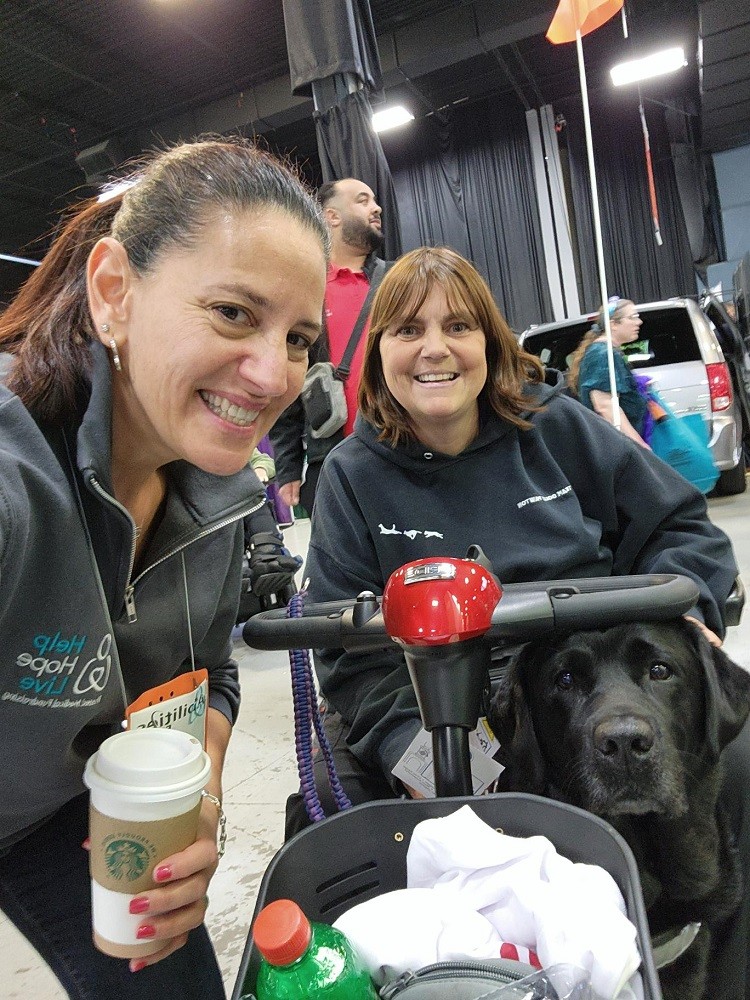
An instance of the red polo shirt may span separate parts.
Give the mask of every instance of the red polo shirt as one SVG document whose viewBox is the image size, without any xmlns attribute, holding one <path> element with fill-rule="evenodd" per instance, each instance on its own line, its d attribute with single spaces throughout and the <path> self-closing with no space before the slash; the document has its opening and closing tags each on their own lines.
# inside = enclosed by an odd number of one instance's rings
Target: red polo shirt
<svg viewBox="0 0 750 1000">
<path fill-rule="evenodd" d="M 336 366 L 341 362 L 348 341 L 369 289 L 369 281 L 365 273 L 353 271 L 345 267 L 339 268 L 332 264 L 328 269 L 325 299 L 325 312 L 331 362 Z M 348 418 L 344 428 L 345 435 L 351 434 L 357 410 L 357 395 L 361 372 L 365 344 L 369 327 L 369 320 L 364 327 L 352 359 L 350 374 L 345 383 Z"/>
</svg>

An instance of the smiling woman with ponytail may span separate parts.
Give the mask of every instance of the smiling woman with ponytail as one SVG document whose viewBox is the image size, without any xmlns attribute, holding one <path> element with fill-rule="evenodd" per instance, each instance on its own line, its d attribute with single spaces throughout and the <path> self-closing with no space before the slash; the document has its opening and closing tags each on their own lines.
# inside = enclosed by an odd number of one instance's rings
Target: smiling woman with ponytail
<svg viewBox="0 0 750 1000">
<path fill-rule="evenodd" d="M 204 139 L 152 154 L 139 164 L 124 192 L 79 204 L 65 217 L 45 258 L 0 318 L 0 350 L 10 354 L 10 367 L 0 397 L 0 721 L 6 765 L 0 785 L 0 908 L 43 956 L 72 1000 L 157 1000 L 176 993 L 183 1000 L 224 1000 L 222 980 L 204 924 L 208 884 L 215 871 L 223 759 L 239 703 L 238 673 L 229 641 L 240 597 L 244 519 L 266 503 L 261 485 L 247 465 L 255 447 L 303 386 L 308 350 L 320 332 L 329 236 L 318 205 L 287 166 L 243 140 Z M 208 671 L 206 749 L 213 765 L 195 844 L 158 862 L 152 887 L 130 902 L 138 936 L 153 953 L 127 961 L 106 956 L 93 947 L 87 851 L 88 802 L 81 776 L 87 759 L 104 739 L 120 730 L 126 707 L 146 692 L 196 668 Z M 41 654 L 42 637 L 54 637 Z"/>
</svg>

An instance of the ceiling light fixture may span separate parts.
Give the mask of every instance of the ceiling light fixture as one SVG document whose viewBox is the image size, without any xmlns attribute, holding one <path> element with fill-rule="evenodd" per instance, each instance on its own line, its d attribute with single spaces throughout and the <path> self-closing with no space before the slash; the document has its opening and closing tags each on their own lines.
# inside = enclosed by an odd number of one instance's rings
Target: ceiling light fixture
<svg viewBox="0 0 750 1000">
<path fill-rule="evenodd" d="M 374 113 L 372 117 L 372 124 L 375 131 L 380 132 L 402 125 L 414 119 L 414 115 L 401 105 L 397 105 Z"/>
<path fill-rule="evenodd" d="M 673 72 L 687 65 L 683 47 L 676 46 L 639 59 L 626 61 L 611 68 L 610 73 L 614 85 L 619 86 Z"/>
</svg>

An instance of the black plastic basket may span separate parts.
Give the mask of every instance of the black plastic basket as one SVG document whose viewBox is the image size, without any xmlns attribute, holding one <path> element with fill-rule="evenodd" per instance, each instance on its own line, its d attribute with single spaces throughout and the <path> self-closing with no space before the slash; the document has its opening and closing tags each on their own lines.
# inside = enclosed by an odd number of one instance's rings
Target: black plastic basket
<svg viewBox="0 0 750 1000">
<path fill-rule="evenodd" d="M 487 796 L 369 802 L 355 807 L 303 830 L 278 851 L 262 879 L 253 919 L 265 904 L 284 897 L 295 900 L 311 920 L 332 923 L 351 906 L 389 891 L 406 887 L 406 854 L 414 827 L 425 819 L 447 816 L 467 803 L 483 821 L 511 836 L 546 835 L 560 854 L 573 861 L 599 865 L 611 874 L 623 894 L 629 918 L 636 927 L 645 1000 L 662 1000 L 658 977 L 654 966 L 644 902 L 636 862 L 626 842 L 608 823 L 582 810 L 537 796 L 517 793 L 505 793 Z M 231 1000 L 253 996 L 260 958 L 249 934 Z"/>
<path fill-rule="evenodd" d="M 449 815 L 467 803 L 484 822 L 513 836 L 545 835 L 562 855 L 573 861 L 599 865 L 611 874 L 621 891 L 637 933 L 645 1000 L 662 1000 L 636 861 L 626 842 L 608 823 L 582 810 L 538 796 L 511 792 L 474 798 L 460 794 L 470 782 L 467 733 L 476 723 L 476 709 L 470 721 L 446 720 L 464 693 L 459 687 L 446 693 L 449 678 L 466 685 L 472 663 L 467 662 L 431 677 L 428 686 L 420 685 L 420 671 L 410 661 L 413 651 L 405 653 L 425 727 L 432 733 L 436 786 L 446 798 L 378 801 L 358 806 L 303 830 L 276 854 L 261 883 L 254 916 L 267 903 L 284 897 L 295 900 L 310 919 L 331 923 L 349 907 L 386 892 L 406 887 L 406 856 L 413 829 L 422 820 Z M 557 630 L 606 627 L 634 620 L 665 621 L 687 612 L 697 600 L 698 590 L 694 581 L 675 575 L 658 575 L 533 582 L 506 585 L 481 641 L 489 668 L 491 646 L 501 641 L 524 640 Z M 358 650 L 390 647 L 380 598 L 364 591 L 356 600 L 306 605 L 298 615 L 287 617 L 283 609 L 251 617 L 242 633 L 247 644 L 259 649 L 330 647 Z M 231 1000 L 253 996 L 259 960 L 249 934 Z M 437 693 L 438 716 L 425 721 L 429 693 Z M 445 649 L 468 648 L 469 642 L 437 647 L 433 667 Z M 485 564 L 480 548 L 471 546 L 469 559 Z M 428 577 L 451 581 L 454 575 L 437 573 Z M 465 701 L 471 708 L 480 701 L 478 693 Z M 435 560 L 439 570 L 445 560 Z"/>
</svg>

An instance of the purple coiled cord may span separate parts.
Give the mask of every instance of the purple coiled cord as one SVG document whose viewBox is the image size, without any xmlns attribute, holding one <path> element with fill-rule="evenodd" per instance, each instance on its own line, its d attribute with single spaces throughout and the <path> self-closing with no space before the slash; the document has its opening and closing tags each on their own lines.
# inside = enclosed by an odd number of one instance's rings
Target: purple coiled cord
<svg viewBox="0 0 750 1000">
<path fill-rule="evenodd" d="M 312 727 L 314 727 L 320 749 L 324 757 L 329 782 L 338 810 L 351 809 L 351 803 L 344 790 L 336 771 L 330 744 L 324 730 L 318 704 L 308 649 L 294 649 L 289 651 L 295 723 L 295 741 L 300 787 L 308 816 L 314 823 L 326 818 L 315 784 L 313 768 Z M 301 590 L 291 598 L 287 607 L 287 618 L 301 618 L 307 591 Z"/>
</svg>

